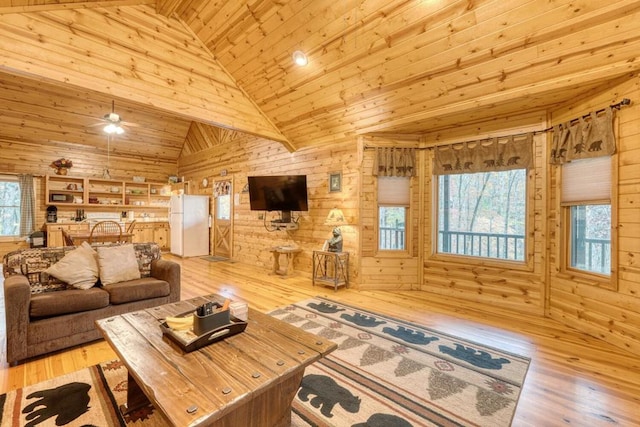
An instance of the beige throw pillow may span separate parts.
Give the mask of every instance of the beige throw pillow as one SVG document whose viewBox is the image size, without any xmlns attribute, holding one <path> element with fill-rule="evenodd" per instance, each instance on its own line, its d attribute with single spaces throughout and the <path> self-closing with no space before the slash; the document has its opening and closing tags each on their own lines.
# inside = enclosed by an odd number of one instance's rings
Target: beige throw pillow
<svg viewBox="0 0 640 427">
<path fill-rule="evenodd" d="M 67 283 L 74 288 L 86 290 L 94 286 L 97 281 L 99 274 L 99 270 L 95 252 L 88 243 L 84 242 L 82 245 L 69 252 L 59 261 L 48 268 L 45 272 L 50 275 L 62 281 Z"/>
<path fill-rule="evenodd" d="M 126 245 L 121 245 L 97 248 L 98 256 L 99 274 L 102 285 L 107 285 L 140 278 L 141 277 L 133 245 L 130 244 Z"/>
</svg>

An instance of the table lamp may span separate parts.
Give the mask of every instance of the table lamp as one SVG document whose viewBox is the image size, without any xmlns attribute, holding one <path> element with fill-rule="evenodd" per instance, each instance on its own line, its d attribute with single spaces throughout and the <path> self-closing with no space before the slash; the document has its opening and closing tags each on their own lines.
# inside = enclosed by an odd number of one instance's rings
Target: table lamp
<svg viewBox="0 0 640 427">
<path fill-rule="evenodd" d="M 330 210 L 324 224 L 334 226 L 332 236 L 328 241 L 328 251 L 333 252 L 342 252 L 343 241 L 341 233 L 339 226 L 347 224 L 346 220 L 342 211 L 338 208 L 334 208 Z"/>
</svg>

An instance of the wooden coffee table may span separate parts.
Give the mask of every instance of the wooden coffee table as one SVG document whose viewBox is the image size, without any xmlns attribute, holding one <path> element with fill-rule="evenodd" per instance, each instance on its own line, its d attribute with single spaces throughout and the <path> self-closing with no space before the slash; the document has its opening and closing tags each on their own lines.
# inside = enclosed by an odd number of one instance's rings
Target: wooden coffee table
<svg viewBox="0 0 640 427">
<path fill-rule="evenodd" d="M 128 409 L 133 410 L 151 402 L 166 418 L 169 423 L 176 426 L 190 426 L 209 425 L 229 427 L 288 426 L 291 421 L 291 404 L 302 379 L 305 367 L 325 356 L 338 346 L 334 343 L 250 308 L 246 331 L 188 353 L 184 352 L 178 345 L 163 334 L 159 325 L 164 318 L 189 311 L 208 301 L 223 302 L 223 298 L 216 295 L 206 296 L 99 320 L 96 325 L 129 370 Z"/>
</svg>

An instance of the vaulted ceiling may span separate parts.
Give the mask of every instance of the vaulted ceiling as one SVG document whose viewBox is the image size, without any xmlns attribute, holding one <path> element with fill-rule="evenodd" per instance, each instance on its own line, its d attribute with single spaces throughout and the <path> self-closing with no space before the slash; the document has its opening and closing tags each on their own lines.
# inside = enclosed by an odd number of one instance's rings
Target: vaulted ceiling
<svg viewBox="0 0 640 427">
<path fill-rule="evenodd" d="M 365 134 L 426 134 L 502 117 L 522 115 L 559 106 L 616 81 L 633 77 L 640 66 L 640 0 L 597 1 L 593 0 L 163 0 L 108 0 L 94 1 L 0 0 L 0 140 L 47 144 L 76 144 L 103 149 L 105 138 L 97 124 L 115 100 L 116 111 L 128 122 L 136 123 L 117 141 L 120 153 L 146 159 L 177 160 L 192 122 L 236 130 L 278 141 L 291 150 L 350 139 Z M 290 56 L 299 49 L 310 57 L 307 67 L 295 67 Z"/>
</svg>

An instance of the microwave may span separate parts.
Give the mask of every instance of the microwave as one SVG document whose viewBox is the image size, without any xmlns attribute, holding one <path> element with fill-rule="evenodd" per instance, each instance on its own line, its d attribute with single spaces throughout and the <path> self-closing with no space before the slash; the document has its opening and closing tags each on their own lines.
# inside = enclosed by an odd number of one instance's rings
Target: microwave
<svg viewBox="0 0 640 427">
<path fill-rule="evenodd" d="M 71 194 L 55 193 L 51 193 L 49 197 L 51 203 L 52 202 L 58 202 L 73 203 L 75 197 Z"/>
</svg>

